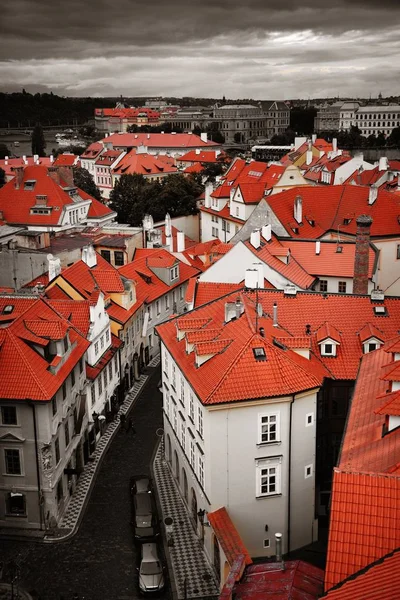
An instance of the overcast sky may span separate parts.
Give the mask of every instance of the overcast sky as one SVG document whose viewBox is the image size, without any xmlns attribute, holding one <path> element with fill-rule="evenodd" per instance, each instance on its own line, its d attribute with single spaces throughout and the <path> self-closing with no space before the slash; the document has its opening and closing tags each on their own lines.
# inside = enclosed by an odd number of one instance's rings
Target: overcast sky
<svg viewBox="0 0 400 600">
<path fill-rule="evenodd" d="M 51 0 L 12 0 L 1 7 L 0 85 L 1 91 L 46 91 L 69 96 L 181 96 L 269 99 L 310 98 L 330 96 L 375 97 L 381 92 L 384 96 L 399 94 L 400 35 L 399 30 L 400 0 L 209 0 L 152 0 L 148 2 L 133 0 L 70 0 L 66 2 Z"/>
</svg>

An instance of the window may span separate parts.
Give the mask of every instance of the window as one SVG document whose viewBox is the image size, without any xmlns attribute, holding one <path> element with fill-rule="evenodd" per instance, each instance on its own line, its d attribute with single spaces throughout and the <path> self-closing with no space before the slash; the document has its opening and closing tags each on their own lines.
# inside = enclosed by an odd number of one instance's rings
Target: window
<svg viewBox="0 0 400 600">
<path fill-rule="evenodd" d="M 157 315 L 160 315 L 160 302 L 158 299 L 156 302 L 156 311 Z"/>
<path fill-rule="evenodd" d="M 203 457 L 199 454 L 198 461 L 198 476 L 201 487 L 204 488 L 204 461 Z"/>
<path fill-rule="evenodd" d="M 184 422 L 182 420 L 181 422 L 181 443 L 184 450 L 185 450 L 186 446 L 186 426 Z"/>
<path fill-rule="evenodd" d="M 151 304 L 148 308 L 149 321 L 153 320 L 152 319 L 152 309 Z"/>
<path fill-rule="evenodd" d="M 63 345 L 64 353 L 66 353 L 68 349 L 68 339 L 66 335 L 63 339 Z"/>
<path fill-rule="evenodd" d="M 264 539 L 263 543 L 263 547 L 265 548 L 269 548 L 270 546 L 270 539 Z"/>
<path fill-rule="evenodd" d="M 107 371 L 106 367 L 103 371 L 103 377 L 104 389 L 106 389 L 108 384 L 107 377 Z"/>
<path fill-rule="evenodd" d="M 199 405 L 198 408 L 198 432 L 201 438 L 203 438 L 203 418 L 202 409 Z"/>
<path fill-rule="evenodd" d="M 81 358 L 79 362 L 79 371 L 81 375 L 83 371 L 83 359 Z"/>
<path fill-rule="evenodd" d="M 111 331 L 107 330 L 105 336 L 106 343 L 108 344 L 110 340 L 110 332 Z"/>
<path fill-rule="evenodd" d="M 98 354 L 99 350 L 99 343 L 100 342 L 96 341 L 94 346 L 95 354 L 96 355 Z"/>
<path fill-rule="evenodd" d="M 69 444 L 70 440 L 69 425 L 68 419 L 65 423 L 64 427 L 65 439 L 65 447 L 67 448 Z"/>
<path fill-rule="evenodd" d="M 180 288 L 180 300 L 183 300 L 184 298 L 184 289 L 182 285 Z"/>
<path fill-rule="evenodd" d="M 173 407 L 173 426 L 176 433 L 177 431 L 177 409 L 175 405 Z"/>
<path fill-rule="evenodd" d="M 153 338 L 152 334 L 149 334 L 149 347 L 152 348 L 153 346 Z"/>
<path fill-rule="evenodd" d="M 14 516 L 26 516 L 26 499 L 24 494 L 11 492 L 6 495 L 6 514 Z"/>
<path fill-rule="evenodd" d="M 98 389 L 99 397 L 102 393 L 103 389 L 102 380 L 102 376 L 100 375 L 98 379 Z"/>
<path fill-rule="evenodd" d="M 111 263 L 111 254 L 109 250 L 101 250 L 101 255 L 107 262 Z"/>
<path fill-rule="evenodd" d="M 339 281 L 338 284 L 338 292 L 341 293 L 346 293 L 346 282 L 342 281 Z"/>
<path fill-rule="evenodd" d="M 75 371 L 76 370 L 72 369 L 71 374 L 71 383 L 72 389 L 75 385 Z"/>
<path fill-rule="evenodd" d="M 218 228 L 212 227 L 212 236 L 216 238 L 218 238 Z"/>
<path fill-rule="evenodd" d="M 308 427 L 313 425 L 314 421 L 314 413 L 310 413 L 306 414 L 305 422 L 305 426 Z"/>
<path fill-rule="evenodd" d="M 313 473 L 313 465 L 311 464 L 306 466 L 305 465 L 304 472 L 304 476 L 305 478 L 309 478 L 312 477 Z"/>
<path fill-rule="evenodd" d="M 320 280 L 319 285 L 319 290 L 322 292 L 327 292 L 328 283 L 327 280 Z"/>
<path fill-rule="evenodd" d="M 55 396 L 54 395 L 51 401 L 52 405 L 52 411 L 53 417 L 57 412 L 57 397 Z"/>
<path fill-rule="evenodd" d="M 164 300 L 165 304 L 165 310 L 168 310 L 169 308 L 169 296 L 167 293 Z"/>
<path fill-rule="evenodd" d="M 172 281 L 176 279 L 178 279 L 179 276 L 178 267 L 177 265 L 170 270 L 170 281 Z"/>
<path fill-rule="evenodd" d="M 189 416 L 193 423 L 194 423 L 195 418 L 194 405 L 194 399 L 192 394 L 190 394 L 189 407 Z"/>
<path fill-rule="evenodd" d="M 56 465 L 59 463 L 60 459 L 60 453 L 59 440 L 60 439 L 56 438 L 55 443 L 55 451 Z"/>
<path fill-rule="evenodd" d="M 2 406 L 1 408 L 2 424 L 5 425 L 17 425 L 17 416 L 16 407 L 12 406 Z"/>
<path fill-rule="evenodd" d="M 112 380 L 113 376 L 113 371 L 112 362 L 111 360 L 108 366 L 108 376 L 110 381 Z"/>
<path fill-rule="evenodd" d="M 173 364 L 172 371 L 172 385 L 176 390 L 176 369 L 175 364 Z"/>
<path fill-rule="evenodd" d="M 325 355 L 333 355 L 333 344 L 329 343 L 322 345 L 322 354 Z"/>
<path fill-rule="evenodd" d="M 396 254 L 396 258 L 399 259 L 400 259 L 400 244 L 397 245 Z"/>
<path fill-rule="evenodd" d="M 96 399 L 95 386 L 94 382 L 91 386 L 90 391 L 91 389 L 91 406 L 94 406 Z"/>
<path fill-rule="evenodd" d="M 122 251 L 114 251 L 114 262 L 115 266 L 122 266 L 124 263 L 124 256 Z"/>
<path fill-rule="evenodd" d="M 259 460 L 257 466 L 257 497 L 269 496 L 281 493 L 280 485 L 281 486 L 280 478 L 281 479 L 281 458 L 270 458 L 272 459 Z"/>
<path fill-rule="evenodd" d="M 279 423 L 279 413 L 260 415 L 260 420 L 259 443 L 271 443 L 276 442 L 280 440 Z"/>
<path fill-rule="evenodd" d="M 64 382 L 62 386 L 62 395 L 64 401 L 66 398 L 66 382 Z"/>
<path fill-rule="evenodd" d="M 21 465 L 20 454 L 20 449 L 4 449 L 5 463 L 5 471 L 7 475 L 22 475 Z"/>
<path fill-rule="evenodd" d="M 104 349 L 104 336 L 101 336 L 100 341 L 100 345 L 101 349 Z"/>
<path fill-rule="evenodd" d="M 195 469 L 195 444 L 193 440 L 190 440 L 190 463 L 193 469 Z"/>
<path fill-rule="evenodd" d="M 368 352 L 371 352 L 377 349 L 377 344 L 375 343 L 369 343 L 368 346 Z"/>
<path fill-rule="evenodd" d="M 61 477 L 57 484 L 57 492 L 56 490 L 57 503 L 60 503 L 63 499 L 63 484 L 62 479 Z"/>
</svg>

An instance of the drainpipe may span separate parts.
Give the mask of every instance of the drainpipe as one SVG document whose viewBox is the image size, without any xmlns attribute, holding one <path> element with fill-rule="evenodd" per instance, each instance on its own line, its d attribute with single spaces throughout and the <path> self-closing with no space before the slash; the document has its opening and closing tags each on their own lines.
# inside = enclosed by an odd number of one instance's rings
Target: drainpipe
<svg viewBox="0 0 400 600">
<path fill-rule="evenodd" d="M 40 477 L 40 473 L 38 451 L 37 423 L 36 416 L 35 405 L 33 401 L 28 401 L 28 403 L 32 409 L 34 432 L 35 445 L 36 463 L 37 482 L 38 488 L 38 500 L 40 523 L 40 529 L 43 530 L 43 526 L 42 509 L 43 511 L 42 502 L 42 494 Z"/>
<path fill-rule="evenodd" d="M 294 398 L 293 394 L 290 404 L 289 432 L 289 439 L 288 462 L 288 520 L 287 543 L 287 553 L 290 554 L 291 544 L 291 467 L 292 459 L 291 461 L 292 447 L 292 417 Z"/>
</svg>

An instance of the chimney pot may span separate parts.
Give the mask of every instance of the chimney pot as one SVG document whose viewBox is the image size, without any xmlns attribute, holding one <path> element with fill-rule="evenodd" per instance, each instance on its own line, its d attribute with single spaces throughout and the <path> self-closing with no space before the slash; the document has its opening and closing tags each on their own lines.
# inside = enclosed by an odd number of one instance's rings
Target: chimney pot
<svg viewBox="0 0 400 600">
<path fill-rule="evenodd" d="M 316 242 L 315 251 L 316 255 L 320 255 L 321 243 L 318 239 Z"/>
<path fill-rule="evenodd" d="M 262 234 L 263 238 L 267 241 L 270 241 L 271 239 L 271 233 L 272 227 L 271 229 L 271 224 L 267 224 L 262 227 Z"/>
<path fill-rule="evenodd" d="M 252 246 L 256 249 L 258 249 L 260 246 L 260 230 L 255 230 L 251 232 L 250 242 Z"/>
<path fill-rule="evenodd" d="M 378 193 L 378 188 L 371 186 L 369 189 L 369 191 L 368 204 L 371 205 L 376 201 Z"/>
<path fill-rule="evenodd" d="M 276 302 L 274 302 L 273 309 L 273 325 L 274 327 L 278 327 L 279 326 L 278 321 L 278 307 Z"/>
<path fill-rule="evenodd" d="M 185 236 L 184 232 L 180 231 L 178 231 L 177 234 L 177 252 L 184 252 L 185 248 Z"/>
</svg>

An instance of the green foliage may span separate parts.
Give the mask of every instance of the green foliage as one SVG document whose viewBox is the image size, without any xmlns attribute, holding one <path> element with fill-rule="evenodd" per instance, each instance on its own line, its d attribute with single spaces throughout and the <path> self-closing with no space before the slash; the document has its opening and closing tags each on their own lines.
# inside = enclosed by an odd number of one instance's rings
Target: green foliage
<svg viewBox="0 0 400 600">
<path fill-rule="evenodd" d="M 0 143 L 0 159 L 4 159 L 6 156 L 10 156 L 10 152 L 8 148 L 5 143 Z"/>
<path fill-rule="evenodd" d="M 0 169 L 0 189 L 6 182 L 6 176 L 5 172 L 1 167 Z"/>
<path fill-rule="evenodd" d="M 102 201 L 101 193 L 95 184 L 94 180 L 92 176 L 88 170 L 80 167 L 74 167 L 73 170 L 74 184 L 79 188 L 96 199 Z"/>
<path fill-rule="evenodd" d="M 390 135 L 387 140 L 387 145 L 392 146 L 399 148 L 400 146 L 400 127 L 397 127 L 393 129 L 391 134 Z"/>
<path fill-rule="evenodd" d="M 31 138 L 32 155 L 36 154 L 41 157 L 45 156 L 45 152 L 46 144 L 45 140 L 42 126 L 38 123 L 33 130 Z"/>
<path fill-rule="evenodd" d="M 118 213 L 118 221 L 122 223 L 128 223 L 134 226 L 140 226 L 145 214 L 151 214 L 155 221 L 163 220 L 167 212 L 173 217 L 193 214 L 197 214 L 197 198 L 202 193 L 202 188 L 196 179 L 178 174 L 170 175 L 156 182 L 150 182 L 141 175 L 135 174 L 131 175 L 123 175 L 116 183 L 110 195 L 110 207 Z"/>
<path fill-rule="evenodd" d="M 295 136 L 296 135 L 294 131 L 290 129 L 287 129 L 286 131 L 280 134 L 277 134 L 271 137 L 271 141 L 270 139 L 272 145 L 290 145 L 294 142 Z"/>
<path fill-rule="evenodd" d="M 296 135 L 302 136 L 303 135 L 309 135 L 313 133 L 314 129 L 314 119 L 317 113 L 316 109 L 312 107 L 310 108 L 305 108 L 297 107 L 291 109 L 290 114 L 290 129 L 296 132 Z"/>
<path fill-rule="evenodd" d="M 55 158 L 56 157 L 61 154 L 65 153 L 69 153 L 74 154 L 79 156 L 84 153 L 84 152 L 86 148 L 83 146 L 76 145 L 72 144 L 73 145 L 65 146 L 58 146 L 57 148 L 53 148 L 51 154 L 53 154 Z"/>
<path fill-rule="evenodd" d="M 166 133 L 170 133 L 173 131 L 177 133 L 182 133 L 182 129 L 178 127 L 171 128 L 173 126 L 169 123 L 165 123 L 156 126 L 146 125 L 140 126 L 133 124 L 127 127 L 127 133 L 159 133 L 163 132 Z"/>
<path fill-rule="evenodd" d="M 226 169 L 223 161 L 214 163 L 201 163 L 202 169 L 203 169 L 201 175 L 206 178 L 204 182 L 215 182 L 216 178 L 224 173 Z"/>
</svg>

